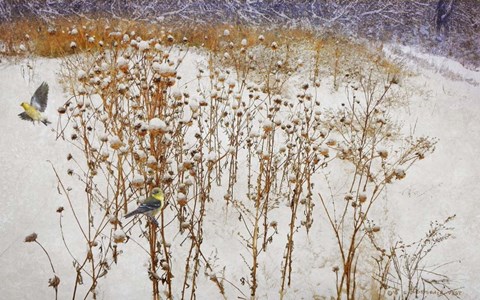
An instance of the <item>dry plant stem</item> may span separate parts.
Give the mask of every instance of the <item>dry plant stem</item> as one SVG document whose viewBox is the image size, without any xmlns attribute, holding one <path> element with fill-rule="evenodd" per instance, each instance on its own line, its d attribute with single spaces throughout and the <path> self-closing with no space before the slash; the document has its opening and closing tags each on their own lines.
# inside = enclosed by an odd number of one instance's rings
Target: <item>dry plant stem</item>
<svg viewBox="0 0 480 300">
<path fill-rule="evenodd" d="M 269 191 L 270 179 L 269 168 L 265 166 L 265 160 L 260 157 L 259 174 L 257 178 L 257 188 L 255 202 L 255 210 L 254 223 L 251 232 L 253 232 L 251 248 L 252 257 L 251 274 L 250 272 L 251 280 L 250 288 L 251 290 L 251 299 L 255 298 L 257 286 L 258 286 L 257 279 L 258 257 L 261 251 L 258 245 L 260 233 L 260 219 L 266 205 L 266 200 L 265 200 L 268 196 L 266 191 Z M 266 176 L 264 180 L 262 180 L 262 176 Z"/>
<path fill-rule="evenodd" d="M 407 158 L 413 151 L 409 149 L 399 155 L 396 161 L 389 163 L 393 165 L 392 169 L 387 169 L 383 156 L 381 163 L 382 170 L 377 175 L 373 169 L 374 160 L 379 156 L 375 156 L 377 147 L 385 138 L 381 130 L 386 126 L 382 123 L 378 126 L 374 125 L 381 105 L 386 101 L 387 94 L 392 86 L 392 82 L 385 86 L 384 91 L 377 91 L 377 86 L 371 72 L 366 77 L 360 76 L 359 85 L 365 101 L 363 105 L 353 97 L 353 101 L 349 101 L 349 105 L 345 113 L 346 117 L 352 120 L 347 131 L 342 131 L 343 124 L 339 126 L 338 131 L 347 145 L 353 143 L 351 148 L 358 149 L 358 155 L 354 155 L 351 159 L 354 166 L 353 176 L 348 194 L 354 194 L 345 203 L 338 219 L 335 209 L 335 204 L 332 197 L 333 214 L 329 209 L 324 198 L 319 194 L 320 200 L 335 235 L 342 260 L 342 270 L 339 275 L 336 270 L 337 282 L 337 299 L 341 299 L 344 292 L 348 300 L 356 299 L 356 279 L 359 257 L 357 251 L 365 235 L 360 235 L 365 229 L 365 223 L 372 205 L 381 194 L 390 180 L 393 168 L 410 160 L 407 168 L 417 159 Z M 372 186 L 373 190 L 369 196 L 369 202 L 363 203 L 356 202 L 361 192 L 366 192 L 368 186 Z M 385 174 L 385 179 L 375 181 L 380 174 Z M 353 126 L 360 126 L 360 134 L 356 133 Z"/>
<path fill-rule="evenodd" d="M 34 242 L 39 245 L 46 255 L 49 261 L 49 263 L 55 276 L 56 273 L 54 268 L 53 263 L 50 256 L 46 250 L 41 243 L 39 243 L 36 239 Z M 56 285 L 54 286 L 55 294 L 55 299 L 58 299 L 58 285 Z"/>
<path fill-rule="evenodd" d="M 266 146 L 269 156 L 267 160 L 267 167 L 265 172 L 266 174 L 264 192 L 263 190 L 264 200 L 262 205 L 263 209 L 262 211 L 263 217 L 263 237 L 262 249 L 265 253 L 267 249 L 268 230 L 269 226 L 268 220 L 269 204 L 269 200 L 271 195 L 271 191 L 273 184 L 275 181 L 274 177 L 275 177 L 275 168 L 273 160 L 274 155 L 273 153 L 273 149 L 275 141 L 275 132 L 274 129 L 267 139 L 267 146 Z"/>
<path fill-rule="evenodd" d="M 197 222 L 196 226 L 197 226 L 195 234 L 192 231 L 192 242 L 195 246 L 195 253 L 193 257 L 194 264 L 192 272 L 192 278 L 191 282 L 192 290 L 190 296 L 191 300 L 195 299 L 196 291 L 196 280 L 199 272 L 200 262 L 200 256 L 201 252 L 200 248 L 202 239 L 203 241 L 202 232 L 203 220 L 203 216 L 205 212 L 205 195 L 201 191 L 200 198 L 200 218 Z"/>
<path fill-rule="evenodd" d="M 156 236 L 157 226 L 149 219 L 149 245 L 150 247 L 149 251 L 150 257 L 150 271 L 151 273 L 150 277 L 152 284 L 152 296 L 154 300 L 159 300 L 160 296 L 159 285 L 157 273 L 158 259 L 156 253 L 157 253 L 156 248 L 157 243 Z M 163 226 L 163 221 L 162 224 Z"/>
<path fill-rule="evenodd" d="M 356 200 L 360 193 L 368 193 L 369 201 L 353 207 L 352 201 L 339 203 L 332 200 L 319 197 L 336 238 L 342 262 L 335 275 L 338 298 L 354 299 L 362 260 L 358 250 L 365 238 L 369 211 L 397 167 L 410 166 L 415 160 L 415 149 L 402 152 L 398 160 L 378 159 L 376 148 L 384 141 L 385 125 L 373 126 L 391 85 L 384 90 L 370 86 L 372 79 L 368 74 L 360 79 L 358 94 L 363 93 L 365 100 L 358 104 L 351 96 L 340 113 L 351 122 L 337 121 L 338 114 L 329 119 L 329 110 L 320 106 L 320 74 L 328 65 L 336 89 L 347 80 L 343 79 L 344 44 L 320 43 L 313 50 L 313 65 L 294 62 L 305 55 L 304 51 L 295 59 L 297 49 L 292 49 L 294 38 L 281 41 L 285 45 L 279 45 L 270 40 L 252 46 L 252 37 L 247 34 L 241 48 L 229 35 L 208 34 L 213 39 L 206 41 L 214 51 L 207 54 L 206 61 L 199 61 L 197 79 L 182 81 L 185 74 L 164 75 L 178 69 L 181 58 L 189 62 L 184 46 L 166 40 L 166 34 L 146 40 L 128 30 L 126 35 L 117 37 L 115 45 L 99 52 L 88 52 L 81 56 L 74 55 L 65 59 L 69 87 L 75 96 L 66 103 L 61 124 L 72 126 L 75 137 L 67 140 L 83 153 L 84 165 L 71 158 L 81 172 L 68 172 L 79 179 L 86 191 L 87 220 L 80 220 L 69 198 L 68 190 L 59 183 L 67 197 L 76 221 L 88 245 L 87 257 L 74 260 L 77 274 L 74 296 L 85 275 L 93 281 L 88 296 L 98 297 L 94 289 L 112 263 L 118 263 L 119 253 L 126 253 L 127 243 L 112 239 L 123 232 L 133 233 L 136 220 L 122 225 L 121 218 L 134 201 L 150 193 L 153 187 L 160 186 L 165 191 L 166 205 L 158 220 L 158 228 L 148 219 L 148 231 L 141 227 L 143 243 L 135 241 L 148 257 L 150 263 L 148 269 L 152 298 L 158 300 L 163 293 L 170 299 L 181 290 L 181 298 L 193 300 L 202 294 L 198 287 L 204 279 L 199 275 L 202 269 L 224 298 L 231 293 L 223 285 L 227 282 L 246 298 L 242 291 L 225 278 L 225 266 L 218 266 L 202 253 L 209 201 L 223 201 L 215 192 L 222 191 L 226 218 L 230 216 L 229 207 L 238 210 L 244 230 L 237 232 L 245 249 L 240 255 L 248 267 L 249 274 L 243 274 L 242 284 L 247 282 L 251 298 L 259 297 L 260 254 L 266 251 L 277 231 L 277 225 L 288 232 L 281 264 L 281 299 L 285 297 L 291 285 L 296 231 L 304 226 L 308 235 L 315 216 L 313 194 L 318 192 L 316 172 L 321 168 L 329 172 L 330 163 L 342 154 L 345 147 L 346 161 L 351 163 L 353 175 L 348 177 L 345 189 Z M 290 224 L 284 220 L 270 220 L 273 210 L 279 209 L 283 202 L 290 202 Z M 288 81 L 305 68 L 309 68 L 308 79 L 300 85 Z M 173 272 L 184 281 L 173 287 Z M 70 133 L 60 126 L 58 136 L 63 138 Z M 239 184 L 246 183 L 248 192 L 245 197 Z M 248 172 L 239 172 L 245 159 Z M 322 61 L 324 52 L 329 56 L 327 64 Z M 179 246 L 176 238 L 184 234 Z M 335 139 L 333 144 L 326 140 L 331 137 Z"/>
<path fill-rule="evenodd" d="M 67 198 L 71 209 L 76 220 L 79 228 L 82 232 L 87 243 L 88 249 L 87 254 L 82 264 L 77 266 L 77 274 L 74 287 L 73 294 L 73 299 L 75 299 L 77 290 L 77 286 L 82 283 L 82 279 L 81 272 L 84 271 L 88 274 L 92 281 L 90 287 L 85 296 L 85 300 L 92 291 L 93 293 L 93 298 L 96 299 L 96 294 L 94 290 L 96 285 L 96 278 L 95 271 L 96 267 L 92 253 L 93 243 L 89 242 L 91 237 L 91 226 L 89 226 L 88 237 L 85 233 L 76 214 L 67 190 L 63 184 L 55 168 L 51 162 L 50 162 L 57 178 L 59 184 Z M 85 265 L 89 260 L 91 263 L 91 273 L 84 270 Z M 89 222 L 91 221 L 90 215 L 88 218 Z"/>
<path fill-rule="evenodd" d="M 421 297 L 425 299 L 429 287 L 449 300 L 449 295 L 459 299 L 458 289 L 452 288 L 449 277 L 440 273 L 438 269 L 448 264 L 446 263 L 436 266 L 432 266 L 425 263 L 426 256 L 430 254 L 434 248 L 444 241 L 452 237 L 450 232 L 454 229 L 445 225 L 455 219 L 455 215 L 449 217 L 442 222 L 432 222 L 431 227 L 425 236 L 419 240 L 409 244 L 405 244 L 402 240 L 398 241 L 387 250 L 381 247 L 373 234 L 368 235 L 373 245 L 378 252 L 379 256 L 375 258 L 377 265 L 377 270 L 373 278 L 380 284 L 379 297 L 386 297 L 387 292 L 398 295 L 403 299 L 409 299 Z"/>
<path fill-rule="evenodd" d="M 282 280 L 280 292 L 280 298 L 283 299 L 285 292 L 286 284 L 290 287 L 291 280 L 292 264 L 293 260 L 294 238 L 294 234 L 296 229 L 296 225 L 297 211 L 302 191 L 303 181 L 303 174 L 297 174 L 297 180 L 295 185 L 290 203 L 291 214 L 290 215 L 289 232 L 287 236 L 287 241 L 285 247 L 284 258 L 282 262 L 282 273 L 281 280 Z"/>
</svg>

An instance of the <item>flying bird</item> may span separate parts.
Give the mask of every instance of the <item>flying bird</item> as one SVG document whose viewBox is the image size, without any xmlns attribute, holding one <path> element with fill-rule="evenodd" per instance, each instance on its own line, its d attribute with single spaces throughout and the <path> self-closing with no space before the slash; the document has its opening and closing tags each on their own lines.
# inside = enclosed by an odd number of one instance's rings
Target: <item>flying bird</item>
<svg viewBox="0 0 480 300">
<path fill-rule="evenodd" d="M 37 89 L 31 98 L 30 103 L 22 102 L 21 105 L 25 111 L 18 115 L 21 119 L 31 121 L 35 123 L 35 121 L 40 122 L 47 126 L 50 123 L 45 116 L 42 115 L 42 112 L 44 112 L 47 106 L 49 88 L 47 83 L 43 82 Z"/>
</svg>

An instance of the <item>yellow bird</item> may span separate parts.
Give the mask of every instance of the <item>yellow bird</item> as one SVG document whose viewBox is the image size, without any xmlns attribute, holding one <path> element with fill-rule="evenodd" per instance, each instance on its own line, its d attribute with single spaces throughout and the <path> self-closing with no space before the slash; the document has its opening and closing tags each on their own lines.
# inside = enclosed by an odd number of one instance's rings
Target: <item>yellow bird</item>
<svg viewBox="0 0 480 300">
<path fill-rule="evenodd" d="M 127 218 L 137 214 L 144 214 L 153 222 L 158 226 L 158 223 L 154 216 L 161 211 L 164 205 L 164 196 L 163 191 L 157 187 L 152 190 L 152 195 L 144 200 L 137 209 L 125 215 L 124 217 Z"/>
<path fill-rule="evenodd" d="M 35 121 L 40 122 L 47 126 L 50 123 L 45 116 L 40 113 L 44 112 L 47 106 L 49 88 L 47 83 L 43 82 L 37 89 L 34 94 L 31 98 L 30 103 L 22 102 L 21 105 L 25 111 L 18 115 L 21 119 L 31 121 L 35 124 Z"/>
</svg>

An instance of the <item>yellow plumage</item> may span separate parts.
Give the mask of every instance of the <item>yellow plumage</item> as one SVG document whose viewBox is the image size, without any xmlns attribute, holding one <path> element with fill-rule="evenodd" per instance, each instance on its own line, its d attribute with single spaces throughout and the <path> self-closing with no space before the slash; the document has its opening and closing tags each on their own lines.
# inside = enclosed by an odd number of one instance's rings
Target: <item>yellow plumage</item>
<svg viewBox="0 0 480 300">
<path fill-rule="evenodd" d="M 159 188 L 154 188 L 150 197 L 146 198 L 140 205 L 138 208 L 124 216 L 126 218 L 130 217 L 137 214 L 143 214 L 147 216 L 153 222 L 158 226 L 158 223 L 154 217 L 158 213 L 163 209 L 164 205 L 164 195 L 163 191 Z"/>
<path fill-rule="evenodd" d="M 42 121 L 42 117 L 41 113 L 32 106 L 25 102 L 22 102 L 21 105 L 25 111 L 26 114 L 34 121 L 38 121 L 38 122 Z"/>
<path fill-rule="evenodd" d="M 20 113 L 19 117 L 24 120 L 41 122 L 46 125 L 50 123 L 45 116 L 43 116 L 41 112 L 44 112 L 46 108 L 48 99 L 48 84 L 44 82 L 37 89 L 31 99 L 30 104 L 22 101 L 21 105 L 25 112 Z"/>
</svg>

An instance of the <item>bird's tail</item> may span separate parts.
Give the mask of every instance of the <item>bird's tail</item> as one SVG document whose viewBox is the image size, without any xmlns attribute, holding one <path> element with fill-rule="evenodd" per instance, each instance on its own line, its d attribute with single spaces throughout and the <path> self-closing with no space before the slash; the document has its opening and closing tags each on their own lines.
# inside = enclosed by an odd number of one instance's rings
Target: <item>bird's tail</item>
<svg viewBox="0 0 480 300">
<path fill-rule="evenodd" d="M 46 127 L 49 123 L 50 124 L 52 123 L 46 119 L 45 119 L 41 121 Z"/>
<path fill-rule="evenodd" d="M 128 218 L 139 213 L 138 210 L 135 210 L 131 212 L 126 214 L 125 216 L 124 214 L 124 218 Z"/>
</svg>

